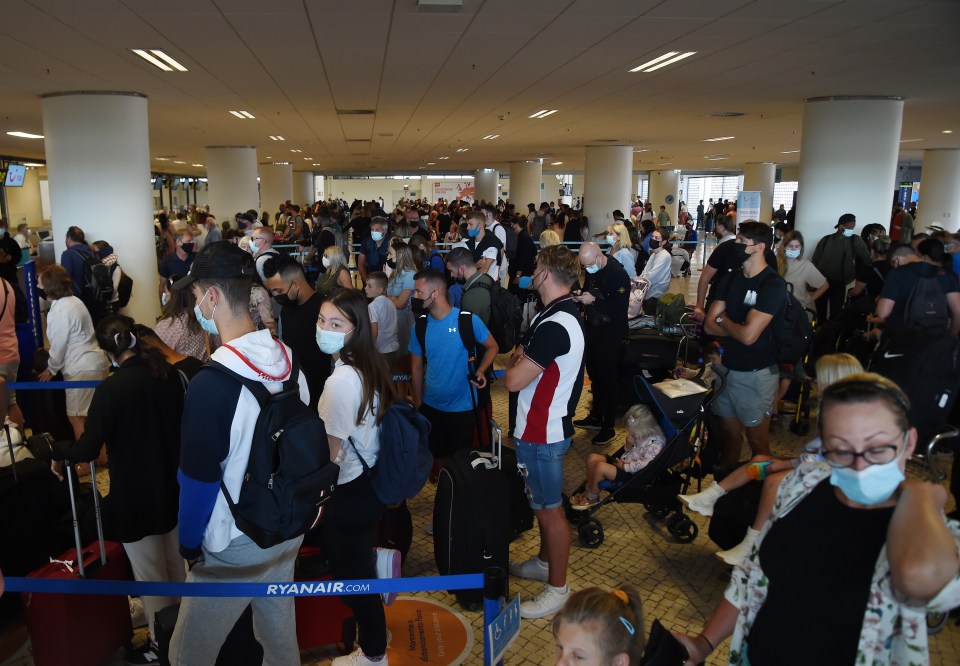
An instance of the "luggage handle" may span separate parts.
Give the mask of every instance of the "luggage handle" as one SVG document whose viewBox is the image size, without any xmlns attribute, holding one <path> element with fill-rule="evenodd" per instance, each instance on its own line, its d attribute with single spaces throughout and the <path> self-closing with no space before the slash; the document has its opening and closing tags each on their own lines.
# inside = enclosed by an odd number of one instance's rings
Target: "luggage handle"
<svg viewBox="0 0 960 666">
<path fill-rule="evenodd" d="M 502 430 L 495 419 L 491 418 L 489 422 L 491 429 L 491 452 L 494 457 L 495 462 L 498 469 L 502 469 Z"/>
<path fill-rule="evenodd" d="M 83 550 L 80 537 L 78 512 L 77 512 L 72 470 L 73 465 L 67 462 L 67 477 L 73 523 L 73 528 L 77 558 L 77 566 L 80 577 L 85 578 L 85 572 Z M 101 566 L 106 565 L 105 544 L 102 523 L 98 488 L 96 481 L 96 468 L 94 460 L 89 462 L 92 480 L 95 515 L 100 551 L 100 558 Z"/>
</svg>

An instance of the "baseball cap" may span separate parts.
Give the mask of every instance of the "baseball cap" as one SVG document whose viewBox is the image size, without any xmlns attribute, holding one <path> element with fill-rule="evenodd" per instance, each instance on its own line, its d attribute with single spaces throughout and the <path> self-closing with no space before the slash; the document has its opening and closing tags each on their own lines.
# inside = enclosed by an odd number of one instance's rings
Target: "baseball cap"
<svg viewBox="0 0 960 666">
<path fill-rule="evenodd" d="M 218 241 L 204 247 L 196 254 L 189 273 L 174 284 L 173 289 L 179 289 L 188 286 L 198 279 L 215 278 L 229 278 L 251 276 L 255 274 L 255 265 L 252 256 L 236 245 L 227 241 Z"/>
<path fill-rule="evenodd" d="M 841 215 L 836 226 L 837 227 L 850 223 L 856 223 L 856 218 L 854 214 L 850 213 L 846 213 Z"/>
</svg>

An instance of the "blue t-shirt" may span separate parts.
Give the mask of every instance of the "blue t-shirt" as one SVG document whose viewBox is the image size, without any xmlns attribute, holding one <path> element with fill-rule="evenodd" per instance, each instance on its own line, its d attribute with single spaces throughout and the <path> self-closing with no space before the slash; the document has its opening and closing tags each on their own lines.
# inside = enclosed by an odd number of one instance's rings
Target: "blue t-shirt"
<svg viewBox="0 0 960 666">
<path fill-rule="evenodd" d="M 400 295 L 403 290 L 408 290 L 412 292 L 414 289 L 414 279 L 415 271 L 411 270 L 405 270 L 394 280 L 389 280 L 385 290 L 388 297 L 395 297 Z M 411 305 L 409 298 L 406 305 L 403 309 L 410 310 Z"/>
<path fill-rule="evenodd" d="M 454 307 L 443 320 L 437 320 L 428 314 L 425 338 L 427 352 L 423 402 L 436 410 L 447 412 L 461 412 L 473 409 L 473 402 L 471 398 L 471 386 L 467 380 L 468 368 L 468 354 L 457 327 L 459 318 L 460 310 Z M 473 331 L 478 345 L 484 343 L 489 335 L 488 329 L 476 315 L 472 315 Z M 410 333 L 409 353 L 423 357 L 423 352 L 416 334 L 415 329 Z"/>
</svg>

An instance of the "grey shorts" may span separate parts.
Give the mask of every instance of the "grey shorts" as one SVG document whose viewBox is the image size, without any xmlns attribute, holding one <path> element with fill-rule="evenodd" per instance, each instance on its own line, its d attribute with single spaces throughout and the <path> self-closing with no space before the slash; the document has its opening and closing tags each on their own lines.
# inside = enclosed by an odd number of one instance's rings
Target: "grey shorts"
<svg viewBox="0 0 960 666">
<path fill-rule="evenodd" d="M 770 416 L 779 380 L 779 368 L 775 365 L 755 371 L 728 371 L 722 392 L 717 397 L 712 406 L 713 411 L 717 416 L 738 419 L 746 428 L 760 425 L 764 419 Z"/>
<path fill-rule="evenodd" d="M 3 377 L 6 381 L 8 383 L 16 382 L 19 365 L 19 361 L 8 364 L 0 364 L 0 377 Z M 9 405 L 16 404 L 16 393 L 14 389 L 9 389 Z"/>
</svg>

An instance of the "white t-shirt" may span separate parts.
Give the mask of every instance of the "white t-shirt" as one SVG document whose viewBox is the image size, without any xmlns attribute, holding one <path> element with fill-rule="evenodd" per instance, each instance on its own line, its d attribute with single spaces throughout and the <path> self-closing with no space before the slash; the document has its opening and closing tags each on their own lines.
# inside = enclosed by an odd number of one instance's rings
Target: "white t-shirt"
<svg viewBox="0 0 960 666">
<path fill-rule="evenodd" d="M 318 404 L 318 412 L 324 423 L 327 434 L 341 439 L 342 443 L 338 454 L 334 462 L 340 466 L 338 485 L 342 485 L 359 477 L 363 472 L 363 467 L 357 456 L 354 445 L 370 468 L 376 464 L 380 446 L 379 438 L 380 430 L 370 409 L 365 413 L 362 421 L 358 424 L 355 420 L 363 398 L 362 380 L 357 370 L 338 359 L 333 372 L 327 380 Z M 346 441 L 352 437 L 353 447 Z M 375 406 L 379 406 L 379 400 L 375 398 Z"/>
<path fill-rule="evenodd" d="M 387 353 L 399 350 L 397 330 L 397 308 L 389 298 L 381 294 L 368 304 L 368 310 L 371 322 L 378 324 L 378 333 L 375 345 L 378 352 Z"/>
<path fill-rule="evenodd" d="M 62 371 L 66 378 L 72 375 L 87 373 L 106 373 L 109 367 L 109 361 L 97 344 L 94 329 L 90 315 L 82 301 L 74 295 L 52 300 L 47 318 L 47 336 L 50 343 L 48 369 L 53 374 Z"/>
</svg>

